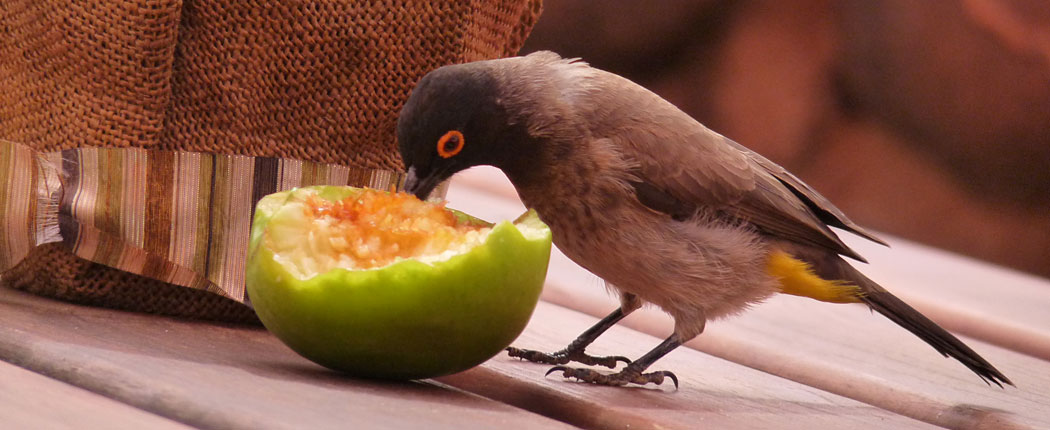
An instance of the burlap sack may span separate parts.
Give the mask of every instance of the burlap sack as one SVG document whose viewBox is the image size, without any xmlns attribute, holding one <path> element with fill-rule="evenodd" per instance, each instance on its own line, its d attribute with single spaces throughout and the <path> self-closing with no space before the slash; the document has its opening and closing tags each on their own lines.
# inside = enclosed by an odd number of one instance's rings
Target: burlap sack
<svg viewBox="0 0 1050 430">
<path fill-rule="evenodd" d="M 444 64 L 516 54 L 540 12 L 540 0 L 503 0 L 377 1 L 335 0 L 296 2 L 256 0 L 111 0 L 107 1 L 7 0 L 0 4 L 0 137 L 44 151 L 84 146 L 130 147 L 283 157 L 369 168 L 400 169 L 394 138 L 397 112 L 413 85 L 425 72 Z M 14 287 L 62 299 L 117 308 L 224 321 L 255 321 L 254 313 L 246 306 L 204 291 L 174 286 L 84 261 L 53 244 L 38 248 L 3 280 Z"/>
</svg>

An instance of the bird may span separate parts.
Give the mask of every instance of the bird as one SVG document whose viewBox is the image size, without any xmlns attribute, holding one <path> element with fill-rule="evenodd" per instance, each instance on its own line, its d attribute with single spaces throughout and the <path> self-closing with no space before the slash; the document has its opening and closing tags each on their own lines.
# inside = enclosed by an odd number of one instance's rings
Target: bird
<svg viewBox="0 0 1050 430">
<path fill-rule="evenodd" d="M 711 130 L 658 95 L 624 77 L 593 67 L 578 58 L 564 58 L 548 50 L 529 55 L 448 65 L 430 71 L 417 82 L 402 107 L 396 124 L 397 147 L 405 167 L 404 191 L 425 200 L 438 185 L 460 171 L 480 165 L 495 166 L 506 175 L 526 207 L 535 210 L 551 230 L 554 243 L 572 261 L 601 278 L 619 299 L 619 306 L 561 350 L 549 353 L 508 347 L 510 356 L 555 366 L 549 370 L 578 381 L 611 386 L 661 384 L 669 378 L 677 388 L 679 380 L 672 371 L 647 371 L 656 360 L 703 332 L 707 321 L 732 316 L 776 294 L 793 294 L 833 303 L 864 303 L 929 344 L 942 355 L 956 359 L 990 385 L 1014 384 L 1003 374 L 964 343 L 856 269 L 847 259 L 866 263 L 863 257 L 846 245 L 830 227 L 885 245 L 876 235 L 859 226 L 814 189 L 774 162 Z M 634 361 L 622 356 L 590 356 L 584 349 L 605 331 L 646 303 L 657 307 L 674 318 L 674 331 L 658 345 Z M 622 370 L 610 373 L 566 365 L 572 362 L 615 369 L 624 362 Z"/>
</svg>

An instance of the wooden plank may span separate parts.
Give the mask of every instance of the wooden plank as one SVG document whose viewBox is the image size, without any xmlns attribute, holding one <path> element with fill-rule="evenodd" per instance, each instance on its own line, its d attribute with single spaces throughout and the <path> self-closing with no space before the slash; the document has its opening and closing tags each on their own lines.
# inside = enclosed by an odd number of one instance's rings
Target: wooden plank
<svg viewBox="0 0 1050 430">
<path fill-rule="evenodd" d="M 643 429 L 693 429 L 698 427 L 728 429 L 772 429 L 821 428 L 886 429 L 936 428 L 931 425 L 896 415 L 880 409 L 747 368 L 686 348 L 681 348 L 659 362 L 660 368 L 673 368 L 682 385 L 677 392 L 668 381 L 661 387 L 603 387 L 567 381 L 556 374 L 543 376 L 550 366 L 525 362 L 503 355 L 490 360 L 479 369 L 442 378 L 442 382 L 586 428 Z M 515 342 L 516 346 L 552 352 L 564 347 L 572 338 L 595 322 L 594 318 L 562 307 L 541 302 L 525 332 Z M 658 339 L 624 327 L 615 327 L 592 348 L 595 354 L 611 353 L 637 356 L 659 343 Z"/>
<path fill-rule="evenodd" d="M 964 337 L 963 340 L 1011 378 L 1018 386 L 1003 389 L 988 386 L 959 363 L 942 357 L 926 344 L 888 320 L 860 305 L 831 305 L 797 297 L 779 296 L 736 319 L 709 324 L 709 333 L 696 339 L 690 346 L 709 353 L 909 416 L 950 428 L 1050 428 L 1050 411 L 1046 407 L 1050 398 L 1050 363 L 1039 359 Z M 641 314 L 633 325 L 648 325 L 650 330 L 659 330 L 657 324 L 667 326 L 663 315 Z"/>
<path fill-rule="evenodd" d="M 187 426 L 93 393 L 4 362 L 0 362 L 0 418 L 3 428 L 22 429 L 84 430 L 89 429 L 126 430 L 154 429 L 161 430 L 192 429 Z"/>
<path fill-rule="evenodd" d="M 817 426 L 842 425 L 859 428 L 923 428 L 923 424 L 685 349 L 667 360 L 697 372 L 679 372 L 685 386 L 678 392 L 592 387 L 541 376 L 546 368 L 501 356 L 471 371 L 441 379 L 437 382 L 390 383 L 356 380 L 325 370 L 294 355 L 261 329 L 228 327 L 71 305 L 0 288 L 0 358 L 156 413 L 203 428 L 334 428 L 350 422 L 364 427 L 414 428 L 424 423 L 427 428 L 462 427 L 548 428 L 561 426 L 531 414 L 444 387 L 452 386 L 591 428 L 692 428 L 696 422 L 711 422 L 727 428 L 752 428 L 757 422 L 768 428 L 795 428 L 800 423 Z M 553 349 L 595 320 L 583 315 L 543 303 L 520 344 L 527 347 Z M 640 353 L 657 339 L 620 327 L 614 329 L 613 345 Z M 707 381 L 708 371 L 722 377 Z M 790 421 L 781 420 L 785 413 L 795 417 Z"/>
<path fill-rule="evenodd" d="M 429 382 L 386 382 L 355 379 L 319 367 L 293 353 L 263 329 L 239 326 L 225 326 L 73 305 L 44 299 L 6 288 L 0 288 L 0 359 L 163 416 L 200 428 L 234 429 L 417 428 L 568 428 L 565 424 L 500 403 Z"/>
<path fill-rule="evenodd" d="M 1047 362 L 971 340 L 971 344 L 1022 387 L 1003 391 L 988 389 L 959 364 L 942 358 L 923 343 L 883 318 L 871 314 L 861 306 L 835 306 L 785 295 L 729 321 L 712 323 L 705 334 L 688 345 L 699 350 L 915 418 L 950 428 L 1049 428 L 1046 405 L 1050 399 L 1045 389 L 1050 371 Z M 914 251 L 901 253 L 904 260 L 924 262 L 919 265 L 902 262 L 899 271 L 891 254 L 878 254 L 877 270 L 865 270 L 889 286 L 884 273 L 894 274 L 892 290 L 909 300 L 950 329 L 955 329 L 972 316 L 981 315 L 978 325 L 986 321 L 994 326 L 984 333 L 1010 348 L 1009 339 L 1038 342 L 1047 330 L 1045 309 L 1050 308 L 1050 296 L 1037 292 L 1050 290 L 1046 282 L 1025 277 L 1016 297 L 1012 293 L 1019 277 L 990 267 L 913 247 Z M 504 179 L 491 170 L 470 171 L 449 190 L 450 206 L 493 219 L 512 217 L 523 209 Z M 598 317 L 606 313 L 616 305 L 598 286 L 600 281 L 556 252 L 543 298 Z M 625 323 L 644 332 L 662 337 L 671 331 L 671 321 L 658 311 L 648 311 L 629 318 Z M 914 273 L 942 273 L 940 262 L 956 273 L 955 279 L 970 287 L 957 300 L 947 285 L 929 282 L 935 275 L 918 276 Z M 1014 349 L 1039 358 L 1039 347 L 1020 348 Z M 981 288 L 989 285 L 1011 285 L 997 289 Z M 908 288 L 914 283 L 922 283 L 922 288 Z M 965 283 L 966 278 L 981 279 L 973 283 Z"/>
</svg>

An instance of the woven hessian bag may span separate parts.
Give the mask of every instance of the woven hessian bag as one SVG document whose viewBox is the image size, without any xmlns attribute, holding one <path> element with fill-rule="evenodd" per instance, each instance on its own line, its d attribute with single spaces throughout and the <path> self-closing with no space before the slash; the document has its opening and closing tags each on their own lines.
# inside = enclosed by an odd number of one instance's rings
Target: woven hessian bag
<svg viewBox="0 0 1050 430">
<path fill-rule="evenodd" d="M 359 1 L 355 0 L 280 1 L 250 0 L 109 0 L 105 1 L 3 0 L 0 11 L 0 138 L 21 142 L 43 152 L 82 146 L 129 147 L 282 157 L 368 168 L 400 169 L 394 138 L 397 112 L 416 80 L 439 65 L 514 55 L 539 16 L 540 0 Z M 11 286 L 44 295 L 80 303 L 178 316 L 236 322 L 255 322 L 254 312 L 240 303 L 206 292 L 167 284 L 81 260 L 53 243 L 38 248 L 3 280 Z"/>
</svg>

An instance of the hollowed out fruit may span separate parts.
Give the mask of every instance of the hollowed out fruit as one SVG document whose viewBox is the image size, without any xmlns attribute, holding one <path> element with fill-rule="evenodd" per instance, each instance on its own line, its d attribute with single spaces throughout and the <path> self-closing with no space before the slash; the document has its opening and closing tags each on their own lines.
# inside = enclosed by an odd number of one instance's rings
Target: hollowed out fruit
<svg viewBox="0 0 1050 430">
<path fill-rule="evenodd" d="M 422 202 L 410 195 L 346 187 L 317 186 L 268 195 L 258 203 L 253 223 L 246 276 L 248 294 L 259 318 L 270 331 L 299 354 L 321 365 L 363 377 L 405 379 L 425 378 L 458 372 L 482 363 L 510 344 L 523 330 L 537 302 L 544 281 L 551 248 L 551 232 L 531 210 L 513 223 L 506 221 L 493 225 L 436 204 Z"/>
</svg>

